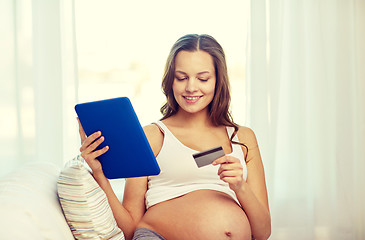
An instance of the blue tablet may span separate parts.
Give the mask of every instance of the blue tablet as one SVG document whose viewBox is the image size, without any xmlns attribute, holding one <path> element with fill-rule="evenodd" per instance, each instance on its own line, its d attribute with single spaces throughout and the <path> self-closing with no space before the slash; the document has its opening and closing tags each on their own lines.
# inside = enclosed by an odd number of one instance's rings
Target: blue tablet
<svg viewBox="0 0 365 240">
<path fill-rule="evenodd" d="M 110 179 L 136 177 L 157 175 L 161 172 L 155 157 L 131 103 L 127 97 L 116 98 L 77 104 L 75 110 L 87 136 L 99 130 L 105 138 L 104 142 L 97 148 L 99 149 L 109 145 L 109 150 L 98 158 L 102 165 L 103 171 L 106 177 Z"/>
</svg>

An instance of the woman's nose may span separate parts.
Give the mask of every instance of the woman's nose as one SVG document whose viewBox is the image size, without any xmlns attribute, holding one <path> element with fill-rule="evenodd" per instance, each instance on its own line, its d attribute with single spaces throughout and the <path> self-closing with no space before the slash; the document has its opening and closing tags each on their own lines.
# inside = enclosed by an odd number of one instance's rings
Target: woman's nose
<svg viewBox="0 0 365 240">
<path fill-rule="evenodd" d="M 197 86 L 196 79 L 190 78 L 187 82 L 185 90 L 187 92 L 192 92 L 197 91 Z"/>
</svg>

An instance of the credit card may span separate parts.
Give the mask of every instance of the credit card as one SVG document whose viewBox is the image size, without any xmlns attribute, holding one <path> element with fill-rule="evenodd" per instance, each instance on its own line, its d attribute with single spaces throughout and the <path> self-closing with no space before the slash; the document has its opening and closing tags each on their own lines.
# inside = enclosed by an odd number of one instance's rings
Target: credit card
<svg viewBox="0 0 365 240">
<path fill-rule="evenodd" d="M 193 156 L 197 165 L 199 168 L 210 164 L 215 160 L 225 155 L 225 154 L 222 147 L 220 146 L 218 147 L 217 147 L 207 150 L 197 153 L 193 154 Z"/>
</svg>

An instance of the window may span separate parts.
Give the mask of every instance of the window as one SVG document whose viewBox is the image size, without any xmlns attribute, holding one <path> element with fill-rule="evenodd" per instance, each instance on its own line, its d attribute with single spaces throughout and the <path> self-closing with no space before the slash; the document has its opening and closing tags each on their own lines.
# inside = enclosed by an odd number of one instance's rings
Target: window
<svg viewBox="0 0 365 240">
<path fill-rule="evenodd" d="M 171 46 L 179 37 L 188 33 L 207 33 L 216 38 L 224 48 L 226 54 L 232 92 L 232 108 L 234 120 L 239 124 L 244 124 L 245 114 L 245 59 L 249 1 L 234 0 L 225 2 L 215 0 L 207 1 L 196 1 L 190 0 L 182 1 L 155 0 L 127 1 L 113 0 L 99 1 L 77 0 L 75 4 L 77 49 L 78 50 L 79 90 L 79 102 L 123 96 L 129 96 L 143 126 L 157 120 L 161 117 L 159 110 L 166 99 L 161 90 L 161 81 L 165 62 Z"/>
</svg>

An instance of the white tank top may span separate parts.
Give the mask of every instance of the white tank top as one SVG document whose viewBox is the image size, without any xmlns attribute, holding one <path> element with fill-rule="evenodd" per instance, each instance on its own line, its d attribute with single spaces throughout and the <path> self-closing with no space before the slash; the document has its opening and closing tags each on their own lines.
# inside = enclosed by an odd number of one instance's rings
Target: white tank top
<svg viewBox="0 0 365 240">
<path fill-rule="evenodd" d="M 145 195 L 145 201 L 147 209 L 155 204 L 178 197 L 196 190 L 206 189 L 219 191 L 227 194 L 230 196 L 240 205 L 234 191 L 229 188 L 229 185 L 220 179 L 217 173 L 220 165 L 215 166 L 210 165 L 198 168 L 192 155 L 193 154 L 199 152 L 182 144 L 161 121 L 155 123 L 164 131 L 164 138 L 162 147 L 159 153 L 156 157 L 158 163 L 161 170 L 159 175 L 148 177 L 148 189 Z M 243 178 L 247 179 L 247 170 L 243 152 L 241 146 L 238 144 L 232 144 L 232 151 L 229 155 L 240 159 L 243 166 Z M 232 135 L 234 131 L 234 127 L 227 127 L 228 136 Z M 238 141 L 237 134 L 233 140 Z"/>
</svg>

